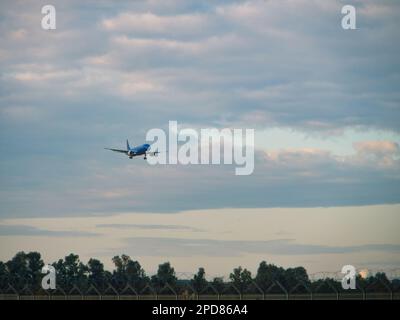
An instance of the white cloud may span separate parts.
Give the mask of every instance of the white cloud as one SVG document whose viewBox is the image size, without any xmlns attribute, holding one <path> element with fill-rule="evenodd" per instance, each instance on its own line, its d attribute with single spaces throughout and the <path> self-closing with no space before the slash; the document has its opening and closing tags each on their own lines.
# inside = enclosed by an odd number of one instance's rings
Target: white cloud
<svg viewBox="0 0 400 320">
<path fill-rule="evenodd" d="M 361 162 L 368 166 L 376 166 L 384 168 L 384 169 L 394 171 L 392 174 L 399 175 L 400 165 L 400 151 L 399 144 L 395 142 L 391 141 L 362 141 L 354 143 L 354 147 L 357 152 L 355 159 L 357 164 Z"/>
<path fill-rule="evenodd" d="M 158 34 L 169 34 L 175 36 L 188 34 L 191 35 L 200 34 L 210 27 L 210 22 L 208 16 L 203 14 L 193 14 L 173 15 L 165 16 L 157 15 L 151 12 L 143 13 L 138 13 L 133 12 L 129 13 L 122 13 L 115 17 L 106 19 L 102 21 L 102 25 L 106 30 L 113 31 L 133 33 Z"/>
<path fill-rule="evenodd" d="M 373 154 L 379 156 L 394 155 L 398 155 L 400 150 L 399 147 L 398 143 L 390 141 L 360 141 L 353 144 L 358 153 Z"/>
</svg>

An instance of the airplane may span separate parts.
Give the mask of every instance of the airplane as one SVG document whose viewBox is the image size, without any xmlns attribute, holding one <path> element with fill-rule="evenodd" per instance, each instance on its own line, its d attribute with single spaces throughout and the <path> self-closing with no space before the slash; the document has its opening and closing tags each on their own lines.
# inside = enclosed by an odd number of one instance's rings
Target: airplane
<svg viewBox="0 0 400 320">
<path fill-rule="evenodd" d="M 131 159 L 136 156 L 144 155 L 144 159 L 146 160 L 147 159 L 147 155 L 156 156 L 159 152 L 160 151 L 149 152 L 151 148 L 152 147 L 148 144 L 144 144 L 131 148 L 129 144 L 129 143 L 128 139 L 126 142 L 126 150 L 119 149 L 105 148 L 103 149 L 110 150 L 116 152 L 124 153 L 125 154 Z"/>
</svg>

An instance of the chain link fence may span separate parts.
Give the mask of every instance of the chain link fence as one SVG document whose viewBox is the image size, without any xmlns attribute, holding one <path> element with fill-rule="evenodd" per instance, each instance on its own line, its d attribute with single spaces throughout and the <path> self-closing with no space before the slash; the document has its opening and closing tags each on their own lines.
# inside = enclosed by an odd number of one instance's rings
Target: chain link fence
<svg viewBox="0 0 400 320">
<path fill-rule="evenodd" d="M 58 282 L 55 290 L 44 290 L 39 283 L 24 284 L 22 279 L 2 279 L 0 289 L 0 300 L 295 300 L 299 299 L 306 300 L 346 300 L 350 299 L 363 300 L 379 299 L 392 300 L 400 300 L 400 269 L 393 270 L 378 270 L 384 277 L 373 276 L 365 279 L 357 278 L 355 289 L 346 290 L 342 288 L 341 281 L 343 277 L 342 273 L 322 272 L 309 275 L 309 279 L 295 278 L 289 282 L 273 277 L 265 281 L 253 280 L 242 283 L 237 283 L 226 281 L 205 281 L 201 286 L 194 284 L 190 274 L 177 274 L 178 280 L 171 283 L 164 283 L 160 285 L 156 285 L 150 282 L 136 281 L 121 283 L 110 281 L 78 283 Z"/>
</svg>

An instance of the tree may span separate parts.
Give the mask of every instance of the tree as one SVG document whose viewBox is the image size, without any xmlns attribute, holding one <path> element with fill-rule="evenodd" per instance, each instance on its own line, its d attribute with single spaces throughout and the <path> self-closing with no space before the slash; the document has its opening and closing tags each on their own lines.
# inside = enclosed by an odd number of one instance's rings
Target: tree
<svg viewBox="0 0 400 320">
<path fill-rule="evenodd" d="M 193 287 L 197 292 L 198 293 L 200 292 L 207 287 L 207 281 L 205 278 L 205 269 L 201 267 L 200 269 L 199 267 L 197 274 L 196 273 L 191 281 L 191 283 Z"/>
<path fill-rule="evenodd" d="M 10 279 L 13 284 L 13 286 L 20 288 L 22 288 L 29 279 L 29 275 L 28 275 L 26 255 L 24 252 L 18 252 L 12 259 L 7 262 L 6 261 L 6 266 L 11 279 Z"/>
<path fill-rule="evenodd" d="M 308 288 L 310 287 L 310 283 L 306 270 L 302 267 L 298 267 L 294 268 L 289 268 L 285 271 L 284 276 L 285 274 L 285 279 L 284 284 L 287 290 L 290 290 L 298 286 L 296 292 L 302 291 L 300 292 L 305 293 L 306 293 Z"/>
<path fill-rule="evenodd" d="M 5 264 L 12 281 L 16 287 L 21 288 L 27 285 L 37 288 L 40 282 L 41 278 L 41 270 L 45 263 L 42 261 L 40 253 L 36 252 L 31 252 L 27 254 L 24 252 L 18 252 L 12 259 Z"/>
<path fill-rule="evenodd" d="M 107 278 L 107 273 L 105 272 L 103 263 L 96 259 L 90 259 L 88 262 L 88 266 L 89 278 L 90 282 L 98 289 L 100 290 L 104 290 Z"/>
<path fill-rule="evenodd" d="M 56 263 L 53 263 L 54 268 L 56 269 L 57 279 L 57 283 L 61 285 L 64 290 L 70 290 L 74 284 L 75 285 L 83 289 L 87 287 L 88 283 L 88 267 L 79 260 L 79 256 L 72 253 L 63 259 L 59 259 Z"/>
<path fill-rule="evenodd" d="M 6 264 L 2 262 L 0 262 L 0 289 L 6 287 L 8 280 L 8 274 Z"/>
<path fill-rule="evenodd" d="M 44 263 L 42 259 L 41 258 L 41 254 L 37 252 L 30 252 L 26 254 L 26 258 L 28 263 L 28 272 L 30 275 L 31 280 L 32 278 L 32 283 L 39 287 L 41 282 L 42 277 L 42 273 L 41 272 L 44 265 Z"/>
<path fill-rule="evenodd" d="M 135 282 L 146 277 L 144 269 L 143 269 L 138 261 L 135 261 L 129 260 L 127 264 L 126 270 L 127 278 L 128 276 L 128 281 Z"/>
<path fill-rule="evenodd" d="M 131 257 L 128 256 L 123 254 L 120 258 L 120 256 L 114 256 L 112 259 L 113 262 L 116 268 L 115 272 L 118 273 L 124 273 L 126 270 L 126 266 Z"/>
<path fill-rule="evenodd" d="M 241 265 L 237 268 L 235 268 L 229 277 L 232 282 L 232 284 L 241 292 L 239 293 L 243 293 L 251 283 L 252 281 L 251 272 L 246 269 L 242 269 Z"/>
<path fill-rule="evenodd" d="M 224 281 L 222 277 L 214 277 L 211 283 L 212 287 L 219 293 L 221 293 L 223 291 L 224 285 Z"/>
<path fill-rule="evenodd" d="M 272 284 L 276 281 L 282 282 L 284 279 L 284 269 L 276 266 L 272 264 L 267 264 L 267 262 L 266 261 L 262 261 L 259 266 L 257 272 L 257 276 L 256 274 L 255 280 L 258 286 L 264 290 L 268 289 Z"/>
<path fill-rule="evenodd" d="M 360 282 L 358 283 L 359 287 L 363 287 L 365 289 L 369 292 L 388 292 L 388 289 L 391 285 L 391 283 L 384 272 L 378 272 L 373 276 L 368 277 L 364 283 Z"/>
<path fill-rule="evenodd" d="M 258 286 L 264 290 L 266 290 L 272 286 L 271 292 L 283 292 L 278 286 L 273 286 L 277 282 L 281 285 L 288 291 L 296 287 L 296 292 L 306 293 L 311 284 L 308 275 L 306 271 L 303 267 L 289 268 L 285 270 L 284 268 L 276 266 L 272 264 L 268 264 L 264 261 L 262 261 L 259 266 L 255 280 Z"/>
<path fill-rule="evenodd" d="M 175 287 L 177 279 L 175 275 L 175 270 L 171 266 L 169 262 L 165 262 L 165 263 L 159 265 L 158 270 L 156 275 L 152 277 L 152 283 L 156 286 L 160 288 L 164 287 L 168 283 L 171 287 Z"/>
<path fill-rule="evenodd" d="M 120 256 L 114 256 L 112 260 L 116 268 L 113 273 L 112 279 L 114 284 L 118 287 L 125 287 L 127 283 L 133 285 L 137 288 L 142 288 L 147 281 L 148 283 L 148 278 L 147 278 L 144 270 L 138 261 L 133 261 L 130 257 L 126 255 Z"/>
<path fill-rule="evenodd" d="M 87 264 L 81 262 L 78 255 L 72 253 L 52 264 L 56 268 L 57 280 L 57 287 L 62 288 L 67 294 L 75 284 L 81 292 L 86 292 L 91 283 L 100 291 L 104 291 L 110 282 L 119 293 L 130 283 L 137 292 L 143 292 L 142 289 L 149 280 L 139 262 L 132 260 L 128 255 L 116 256 L 112 259 L 115 266 L 112 274 L 104 269 L 103 263 L 96 259 L 90 259 Z M 255 279 L 258 286 L 264 291 L 277 281 L 288 291 L 292 293 L 307 293 L 309 288 L 318 293 L 331 293 L 343 291 L 340 280 L 330 278 L 326 278 L 311 282 L 304 267 L 289 268 L 285 269 L 263 261 L 259 265 Z M 38 292 L 43 275 L 41 271 L 44 263 L 39 252 L 19 252 L 7 262 L 0 262 L 0 292 L 8 290 L 9 284 L 20 293 Z M 252 277 L 250 271 L 239 266 L 233 270 L 229 277 L 230 283 L 224 282 L 223 278 L 215 278 L 211 281 L 209 289 L 210 293 L 216 291 L 221 294 L 231 284 L 238 290 L 231 290 L 232 294 L 236 292 L 245 293 L 252 287 Z M 384 272 L 379 272 L 364 279 L 359 273 L 356 278 L 357 288 L 369 293 L 375 292 L 380 293 L 398 292 L 400 288 L 400 279 L 389 280 Z M 161 290 L 167 284 L 172 287 L 174 292 L 180 292 L 177 287 L 181 284 L 186 284 L 188 280 L 178 281 L 174 269 L 168 261 L 159 265 L 157 274 L 151 277 L 151 283 L 156 290 Z M 193 288 L 198 292 L 204 292 L 208 285 L 204 268 L 200 268 L 190 281 Z M 274 287 L 267 293 L 282 293 L 283 289 L 279 285 Z M 23 290 L 27 285 L 29 290 Z"/>
</svg>

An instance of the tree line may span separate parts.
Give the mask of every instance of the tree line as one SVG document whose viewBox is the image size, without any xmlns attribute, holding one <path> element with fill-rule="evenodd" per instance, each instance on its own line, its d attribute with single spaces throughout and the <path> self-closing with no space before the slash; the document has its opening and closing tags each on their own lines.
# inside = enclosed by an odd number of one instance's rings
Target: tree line
<svg viewBox="0 0 400 320">
<path fill-rule="evenodd" d="M 78 255 L 72 253 L 51 264 L 56 270 L 56 285 L 67 292 L 77 287 L 82 293 L 94 286 L 98 292 L 103 293 L 111 287 L 117 292 L 121 292 L 128 287 L 138 293 L 170 291 L 181 293 L 189 288 L 196 293 L 212 294 L 231 293 L 235 294 L 254 293 L 304 293 L 317 292 L 324 293 L 343 292 L 341 282 L 336 279 L 330 278 L 319 279 L 314 281 L 310 279 L 305 268 L 301 267 L 290 268 L 286 269 L 263 261 L 259 265 L 254 277 L 249 270 L 240 266 L 233 269 L 227 280 L 217 277 L 207 281 L 205 269 L 200 267 L 191 279 L 179 279 L 174 269 L 169 262 L 162 263 L 158 267 L 157 273 L 151 276 L 147 275 L 139 262 L 132 259 L 127 255 L 115 256 L 111 259 L 115 268 L 111 271 L 106 270 L 100 260 L 92 258 L 85 264 L 80 260 Z M 6 262 L 0 262 L 0 293 L 12 288 L 19 291 L 29 288 L 30 292 L 37 292 L 41 291 L 42 269 L 45 264 L 39 252 L 18 252 L 13 258 Z M 368 290 L 368 292 L 387 292 L 400 291 L 400 279 L 389 280 L 385 273 L 377 273 L 366 278 L 356 275 L 357 290 Z"/>
</svg>

